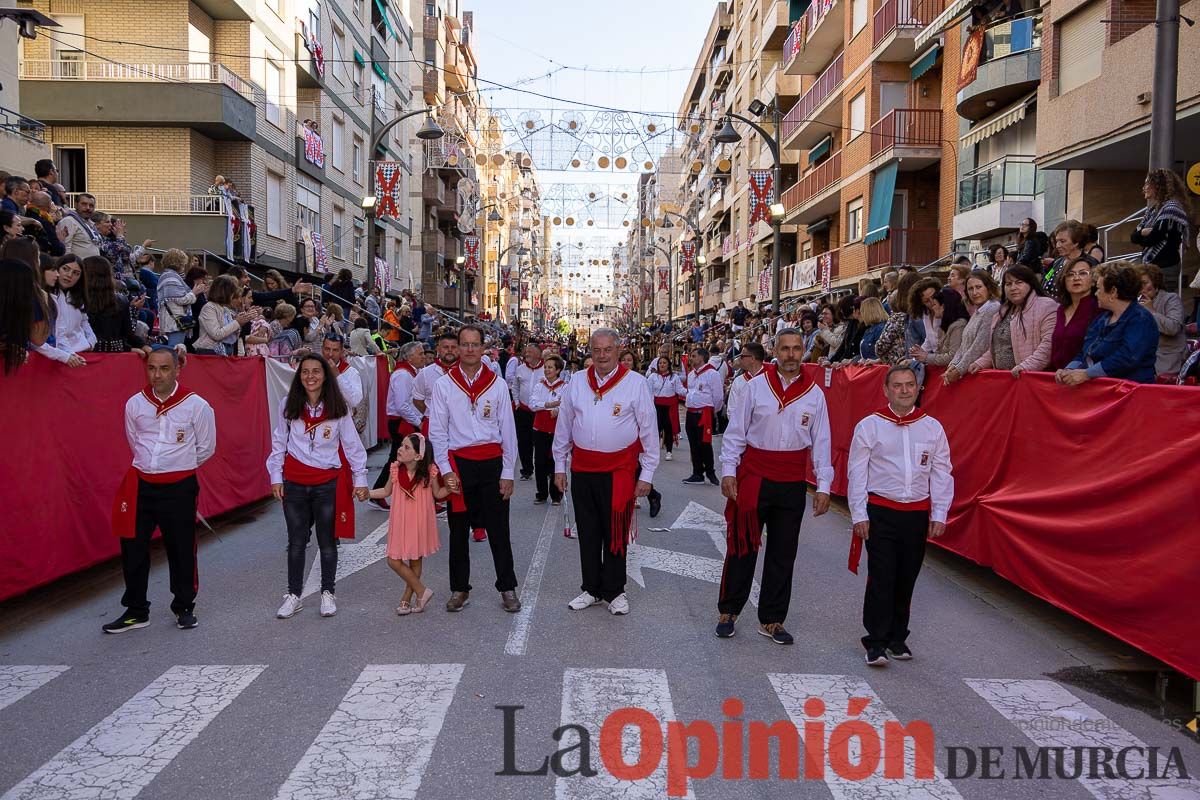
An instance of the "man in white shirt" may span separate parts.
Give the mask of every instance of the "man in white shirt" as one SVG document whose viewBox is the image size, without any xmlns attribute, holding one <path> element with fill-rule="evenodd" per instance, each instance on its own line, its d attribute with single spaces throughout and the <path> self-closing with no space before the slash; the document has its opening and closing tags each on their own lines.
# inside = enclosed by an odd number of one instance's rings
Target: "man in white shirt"
<svg viewBox="0 0 1200 800">
<path fill-rule="evenodd" d="M 338 376 L 338 384 L 353 417 L 354 410 L 362 403 L 364 396 L 364 390 L 362 384 L 362 379 L 358 371 L 352 367 L 347 357 L 345 337 L 337 333 L 327 333 L 324 337 L 322 344 L 322 355 L 331 364 Z"/>
<path fill-rule="evenodd" d="M 514 415 L 516 427 L 521 480 L 530 480 L 534 469 L 533 456 L 533 420 L 534 414 L 530 407 L 533 388 L 543 376 L 543 362 L 541 350 L 534 344 L 530 343 L 525 346 L 522 360 L 511 358 L 506 366 L 505 378 L 512 393 L 512 400 L 515 407 Z"/>
<path fill-rule="evenodd" d="M 953 499 L 954 485 L 948 440 L 940 423 L 914 407 L 920 389 L 914 369 L 904 364 L 890 367 L 883 386 L 889 405 L 857 423 L 850 448 L 848 468 L 848 501 L 854 531 L 850 560 L 855 572 L 862 543 L 866 542 L 869 578 L 866 588 L 863 611 L 865 661 L 872 666 L 887 666 L 890 657 L 904 661 L 913 657 L 906 643 L 913 591 L 923 560 L 927 539 L 942 536 Z"/>
<path fill-rule="evenodd" d="M 803 336 L 794 329 L 785 329 L 776 339 L 777 366 L 768 367 L 746 385 L 722 442 L 722 492 L 729 501 L 725 514 L 729 524 L 728 545 L 718 606 L 720 616 L 716 632 L 720 639 L 734 636 L 734 625 L 750 594 L 764 523 L 768 533 L 759 606 L 759 633 L 784 646 L 794 643 L 783 624 L 789 609 L 793 569 L 807 496 L 807 475 L 810 462 L 817 482 L 813 505 L 815 517 L 827 513 L 834 470 L 831 461 L 830 427 L 824 394 L 802 374 Z"/>
<path fill-rule="evenodd" d="M 513 475 L 516 458 L 516 434 L 508 385 L 482 364 L 483 330 L 473 325 L 464 325 L 458 332 L 459 363 L 435 384 L 429 407 L 429 433 L 437 464 L 451 493 L 448 520 L 450 532 L 449 565 L 452 596 L 446 605 L 448 611 L 457 612 L 468 604 L 471 587 L 468 534 L 472 520 L 485 520 L 502 608 L 513 614 L 522 608 L 515 591 L 517 584 L 510 541 L 509 502 L 513 492 Z"/>
<path fill-rule="evenodd" d="M 692 464 L 692 474 L 682 481 L 688 484 L 703 484 L 706 477 L 714 485 L 720 485 L 715 473 L 712 438 L 715 428 L 716 414 L 723 406 L 724 386 L 720 375 L 711 363 L 708 350 L 702 347 L 693 350 L 689 356 L 690 371 L 686 379 L 687 394 L 686 403 L 687 410 L 685 428 L 688 437 Z"/>
<path fill-rule="evenodd" d="M 423 416 L 413 402 L 413 385 L 418 372 L 417 364 L 424 361 L 423 345 L 418 342 L 410 342 L 401 347 L 395 369 L 390 376 L 386 405 L 387 423 L 391 444 L 389 456 L 382 468 L 373 488 L 378 489 L 385 485 L 389 476 L 391 463 L 395 460 L 400 444 L 407 435 L 420 431 Z M 385 500 L 371 500 L 370 505 L 386 511 L 389 507 Z"/>
<path fill-rule="evenodd" d="M 761 345 L 755 342 L 750 342 L 743 346 L 739 358 L 741 373 L 734 378 L 730 386 L 727 404 L 727 412 L 731 420 L 737 412 L 739 399 L 749 381 L 761 374 L 765 357 L 765 350 Z"/>
<path fill-rule="evenodd" d="M 149 625 L 149 602 L 147 598 L 151 538 L 155 529 L 160 530 L 167 557 L 173 600 L 171 606 L 179 629 L 194 629 L 198 624 L 194 611 L 198 582 L 195 523 L 199 487 L 195 470 L 213 455 L 216 445 L 215 413 L 204 399 L 178 384 L 179 352 L 164 345 L 155 345 L 146 357 L 147 387 L 127 401 L 124 414 L 126 436 L 133 454 L 132 465 L 119 488 L 113 510 L 113 529 L 119 539 L 126 591 L 121 600 L 127 611 L 102 629 L 114 634 Z"/>
<path fill-rule="evenodd" d="M 436 360 L 419 371 L 413 383 L 413 405 L 423 414 L 422 433 L 429 435 L 429 404 L 435 383 L 448 372 L 458 362 L 458 334 L 446 332 L 439 335 L 436 346 Z"/>
<path fill-rule="evenodd" d="M 659 462 L 656 411 L 645 378 L 619 364 L 620 341 L 617 331 L 603 327 L 592 333 L 590 347 L 594 365 L 563 389 L 553 447 L 556 486 L 565 493 L 567 486 L 567 463 L 570 458 L 572 499 L 578 528 L 583 592 L 567 605 L 575 611 L 606 601 L 612 615 L 628 614 L 629 606 L 625 591 L 627 550 L 634 521 L 634 497 L 650 496 L 653 516 L 661 500 L 652 489 L 653 474 Z"/>
</svg>

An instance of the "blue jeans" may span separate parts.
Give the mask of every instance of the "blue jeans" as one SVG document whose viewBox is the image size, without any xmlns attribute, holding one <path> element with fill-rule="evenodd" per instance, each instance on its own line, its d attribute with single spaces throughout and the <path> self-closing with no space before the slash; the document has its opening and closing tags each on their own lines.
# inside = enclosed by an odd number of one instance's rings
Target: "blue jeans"
<svg viewBox="0 0 1200 800">
<path fill-rule="evenodd" d="M 288 593 L 301 596 L 304 573 L 306 550 L 315 523 L 321 573 L 321 591 L 334 592 L 338 554 L 334 533 L 336 488 L 336 479 L 312 487 L 284 480 L 283 508 L 288 535 L 287 556 Z"/>
</svg>

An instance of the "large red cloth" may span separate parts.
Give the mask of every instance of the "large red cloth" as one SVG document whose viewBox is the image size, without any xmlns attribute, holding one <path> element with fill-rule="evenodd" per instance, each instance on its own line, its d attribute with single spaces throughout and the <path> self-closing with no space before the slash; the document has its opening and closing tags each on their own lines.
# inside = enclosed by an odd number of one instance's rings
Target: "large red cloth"
<svg viewBox="0 0 1200 800">
<path fill-rule="evenodd" d="M 667 408 L 673 436 L 678 438 L 680 431 L 679 408 L 679 399 L 676 395 L 669 397 L 655 397 L 654 401 L 656 406 L 662 406 Z"/>
<path fill-rule="evenodd" d="M 630 540 L 637 535 L 633 530 L 635 493 L 640 455 L 642 451 L 641 441 L 635 441 L 623 450 L 611 452 L 596 451 L 574 446 L 572 453 L 571 469 L 578 472 L 593 473 L 612 473 L 612 492 L 610 526 L 610 551 L 616 555 L 624 555 Z"/>
<path fill-rule="evenodd" d="M 764 479 L 786 482 L 805 482 L 808 471 L 810 450 L 786 451 L 766 450 L 747 445 L 741 457 L 737 471 L 737 500 L 727 500 L 725 512 L 727 527 L 727 550 L 736 556 L 757 553 L 761 545 L 762 525 L 758 515 L 758 506 L 761 484 Z M 797 491 L 805 491 L 802 486 Z"/>
<path fill-rule="evenodd" d="M 355 535 L 355 521 L 352 473 L 343 453 L 339 447 L 342 463 L 339 468 L 327 469 L 310 466 L 288 454 L 284 458 L 283 476 L 286 481 L 307 486 L 320 485 L 336 479 L 334 532 L 336 538 L 353 539 Z"/>
<path fill-rule="evenodd" d="M 387 431 L 387 397 L 390 386 L 389 360 L 386 355 L 381 354 L 373 357 L 376 371 L 377 424 L 378 440 L 383 441 Z"/>
</svg>

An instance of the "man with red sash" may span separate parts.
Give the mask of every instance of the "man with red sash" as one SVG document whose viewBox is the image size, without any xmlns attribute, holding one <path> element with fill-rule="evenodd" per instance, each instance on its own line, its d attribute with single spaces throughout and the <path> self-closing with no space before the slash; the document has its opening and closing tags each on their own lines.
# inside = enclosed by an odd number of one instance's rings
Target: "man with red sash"
<svg viewBox="0 0 1200 800">
<path fill-rule="evenodd" d="M 628 614 L 629 604 L 625 592 L 627 547 L 634 535 L 634 498 L 654 495 L 652 481 L 659 462 L 655 408 L 645 378 L 619 364 L 620 336 L 614 329 L 602 328 L 593 332 L 590 343 L 593 365 L 569 383 L 562 396 L 554 442 L 555 481 L 560 491 L 567 491 L 567 466 L 570 461 L 573 508 L 578 528 L 583 592 L 567 605 L 577 611 L 605 601 L 612 615 Z"/>
<path fill-rule="evenodd" d="M 680 432 L 679 407 L 680 401 L 686 397 L 686 391 L 678 375 L 673 372 L 669 358 L 660 356 L 655 359 L 655 371 L 647 377 L 648 386 L 655 403 L 659 431 L 666 451 L 665 460 L 672 460 L 672 452 Z"/>
<path fill-rule="evenodd" d="M 107 633 L 118 633 L 149 625 L 148 581 L 150 569 L 150 544 L 154 529 L 160 530 L 167 556 L 173 600 L 171 607 L 180 629 L 194 628 L 198 623 L 193 609 L 198 588 L 195 521 L 199 488 L 195 470 L 216 452 L 216 431 L 214 411 L 204 399 L 178 384 L 179 352 L 163 345 L 155 345 L 146 357 L 147 387 L 129 399 L 125 406 L 125 432 L 134 458 L 119 489 L 113 506 L 113 531 L 119 538 L 126 591 L 121 601 L 127 611 L 102 629 Z"/>
<path fill-rule="evenodd" d="M 913 591 L 923 560 L 927 538 L 942 536 L 955 490 L 948 441 L 940 423 L 914 407 L 920 389 L 913 367 L 899 364 L 889 369 L 883 386 L 888 405 L 857 423 L 851 443 L 848 466 L 848 502 L 853 524 L 850 566 L 856 573 L 862 542 L 866 541 L 868 573 L 863 609 L 865 660 L 871 666 L 887 666 L 889 657 L 907 661 L 913 656 L 906 642 Z"/>
<path fill-rule="evenodd" d="M 712 440 L 716 422 L 716 414 L 723 406 L 724 386 L 720 373 L 709 361 L 709 351 L 702 346 L 693 350 L 689 356 L 690 371 L 686 380 L 686 430 L 689 442 L 692 466 L 692 474 L 682 482 L 690 484 L 703 484 L 706 477 L 714 485 L 720 485 L 715 473 Z"/>
<path fill-rule="evenodd" d="M 482 364 L 483 333 L 476 325 L 465 325 L 458 332 L 459 363 L 434 385 L 430 406 L 430 435 L 437 464 L 451 493 L 448 520 L 450 535 L 449 569 L 452 595 L 446 605 L 448 611 L 457 612 L 468 604 L 471 587 L 468 535 L 472 520 L 486 520 L 496 577 L 495 587 L 500 593 L 503 610 L 514 613 L 522 608 L 517 594 L 509 527 L 509 503 L 513 490 L 513 474 L 516 458 L 516 434 L 510 395 L 506 382 Z"/>
<path fill-rule="evenodd" d="M 534 474 L 533 440 L 533 422 L 534 412 L 531 406 L 532 395 L 534 388 L 543 377 L 543 359 L 541 351 L 536 344 L 530 343 L 524 347 L 523 360 L 510 359 L 506 366 L 505 377 L 511 391 L 515 411 L 514 415 L 517 434 L 517 444 L 520 463 L 520 476 L 522 480 L 529 480 Z"/>
<path fill-rule="evenodd" d="M 740 399 L 748 382 L 759 375 L 762 371 L 765 358 L 765 351 L 761 344 L 754 342 L 749 342 L 742 347 L 739 356 L 741 371 L 732 381 L 730 386 L 727 405 L 729 418 L 731 418 L 736 414 Z"/>
<path fill-rule="evenodd" d="M 390 377 L 386 403 L 387 423 L 391 446 L 387 462 L 383 466 L 373 488 L 378 489 L 385 485 L 390 473 L 390 465 L 394 461 L 403 438 L 412 433 L 418 432 L 422 429 L 423 414 L 415 405 L 413 399 L 413 386 L 418 373 L 417 364 L 424 361 L 423 346 L 418 342 L 410 342 L 400 348 L 398 361 Z M 389 508 L 385 500 L 371 500 L 370 505 L 385 510 Z"/>
<path fill-rule="evenodd" d="M 722 492 L 728 500 L 725 513 L 728 526 L 727 545 L 718 606 L 720 616 L 716 632 L 721 639 L 733 636 L 735 623 L 750 595 L 764 523 L 768 532 L 758 612 L 760 633 L 785 646 L 794 641 L 783 625 L 789 609 L 794 561 L 807 497 L 806 479 L 810 462 L 817 482 L 813 506 L 815 517 L 828 512 L 829 494 L 834 472 L 831 461 L 830 427 L 824 394 L 802 374 L 803 334 L 789 327 L 776 336 L 777 366 L 766 366 L 760 375 L 746 383 L 723 440 L 721 455 L 723 469 Z"/>
<path fill-rule="evenodd" d="M 322 343 L 322 354 L 335 370 L 338 376 L 338 384 L 344 398 L 352 413 L 362 403 L 364 392 L 359 372 L 353 368 L 346 357 L 346 339 L 340 333 L 326 333 Z"/>
<path fill-rule="evenodd" d="M 445 332 L 438 336 L 436 347 L 436 360 L 419 371 L 414 381 L 412 395 L 414 405 L 423 415 L 421 432 L 428 436 L 430 411 L 429 406 L 434 386 L 458 361 L 458 339 L 455 333 Z"/>
</svg>

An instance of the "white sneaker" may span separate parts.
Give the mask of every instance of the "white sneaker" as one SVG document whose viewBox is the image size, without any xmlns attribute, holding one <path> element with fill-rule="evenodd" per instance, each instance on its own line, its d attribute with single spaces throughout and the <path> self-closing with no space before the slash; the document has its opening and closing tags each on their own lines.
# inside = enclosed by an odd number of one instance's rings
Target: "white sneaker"
<svg viewBox="0 0 1200 800">
<path fill-rule="evenodd" d="M 277 612 L 277 618 L 284 619 L 294 616 L 303 606 L 299 597 L 290 593 L 285 596 L 283 603 Z"/>
<path fill-rule="evenodd" d="M 585 591 L 568 603 L 568 608 L 575 611 L 579 611 L 602 602 L 600 599 L 593 596 L 589 593 Z"/>
<path fill-rule="evenodd" d="M 629 613 L 629 604 L 626 594 L 622 593 L 609 602 L 609 613 L 615 615 L 625 615 Z"/>
<path fill-rule="evenodd" d="M 665 461 L 669 461 L 673 460 L 673 456 L 672 452 L 667 452 L 665 455 Z"/>
<path fill-rule="evenodd" d="M 330 591 L 322 591 L 321 595 L 320 610 L 321 617 L 330 617 L 335 615 L 337 611 L 335 597 Z"/>
</svg>

